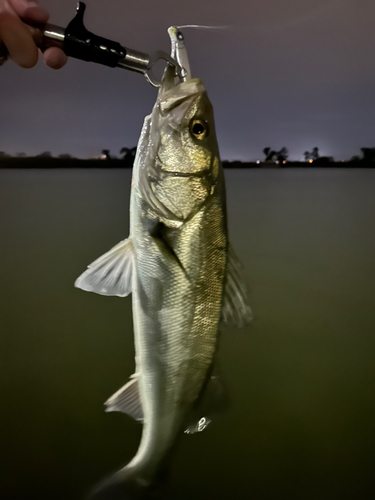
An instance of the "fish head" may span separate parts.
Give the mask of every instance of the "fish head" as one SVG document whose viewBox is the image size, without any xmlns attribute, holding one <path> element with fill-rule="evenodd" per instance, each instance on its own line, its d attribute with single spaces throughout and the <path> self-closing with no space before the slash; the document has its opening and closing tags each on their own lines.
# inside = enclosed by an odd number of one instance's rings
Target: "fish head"
<svg viewBox="0 0 375 500">
<path fill-rule="evenodd" d="M 155 139 L 158 143 L 158 156 L 160 171 L 179 174 L 201 174 L 210 170 L 212 159 L 219 156 L 218 151 L 212 106 L 205 91 L 203 84 L 199 79 L 193 79 L 182 83 L 160 95 L 158 106 L 158 120 L 159 126 L 158 131 L 159 137 Z"/>
<path fill-rule="evenodd" d="M 148 173 L 144 178 L 143 191 L 157 216 L 170 226 L 177 227 L 196 213 L 214 191 L 220 172 L 220 160 L 214 121 L 213 109 L 202 82 L 198 79 L 191 79 L 174 86 L 174 73 L 165 76 L 156 104 L 152 112 L 149 143 L 153 149 L 152 160 L 148 164 Z"/>
</svg>

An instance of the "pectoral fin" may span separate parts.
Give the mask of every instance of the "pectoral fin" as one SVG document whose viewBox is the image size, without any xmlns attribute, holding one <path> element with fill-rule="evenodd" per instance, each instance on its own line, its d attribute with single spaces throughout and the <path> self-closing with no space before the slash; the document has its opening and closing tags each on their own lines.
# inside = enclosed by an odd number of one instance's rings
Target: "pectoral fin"
<svg viewBox="0 0 375 500">
<path fill-rule="evenodd" d="M 252 319 L 252 312 L 247 300 L 247 288 L 243 276 L 242 266 L 230 245 L 229 247 L 226 282 L 224 296 L 223 310 L 222 315 L 224 323 L 229 324 L 233 324 L 236 326 L 241 327 L 250 323 Z"/>
<path fill-rule="evenodd" d="M 106 408 L 105 411 L 108 412 L 115 411 L 122 412 L 127 414 L 139 422 L 143 422 L 144 415 L 139 393 L 138 379 L 135 377 L 130 379 L 127 383 L 108 399 L 105 403 Z"/>
<path fill-rule="evenodd" d="M 114 247 L 108 252 L 89 265 L 87 270 L 76 280 L 75 286 L 84 290 L 94 292 L 103 295 L 124 297 L 130 294 L 132 290 L 132 276 L 134 264 L 133 253 L 133 244 L 129 237 Z"/>
</svg>

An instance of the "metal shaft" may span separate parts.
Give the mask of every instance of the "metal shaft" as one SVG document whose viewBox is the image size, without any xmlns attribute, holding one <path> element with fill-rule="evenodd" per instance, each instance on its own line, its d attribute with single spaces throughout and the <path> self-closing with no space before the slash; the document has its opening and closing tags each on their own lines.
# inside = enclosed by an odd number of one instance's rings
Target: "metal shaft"
<svg viewBox="0 0 375 500">
<path fill-rule="evenodd" d="M 62 49 L 64 44 L 65 36 L 65 29 L 55 25 L 49 24 L 45 24 L 42 30 L 37 30 L 41 32 L 43 38 L 41 42 L 44 47 L 50 47 L 54 46 L 58 47 Z"/>
<path fill-rule="evenodd" d="M 150 58 L 148 54 L 138 51 L 132 49 L 126 48 L 126 56 L 118 60 L 117 66 L 121 68 L 130 70 L 145 74 L 149 68 Z"/>
</svg>

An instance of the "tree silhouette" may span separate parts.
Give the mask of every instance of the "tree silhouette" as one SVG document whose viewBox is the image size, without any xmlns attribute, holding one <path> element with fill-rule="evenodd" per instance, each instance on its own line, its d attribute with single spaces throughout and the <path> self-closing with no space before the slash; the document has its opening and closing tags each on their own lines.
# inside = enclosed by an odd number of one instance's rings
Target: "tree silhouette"
<svg viewBox="0 0 375 500">
<path fill-rule="evenodd" d="M 286 147 L 284 147 L 279 151 L 272 150 L 270 147 L 263 148 L 263 152 L 266 156 L 265 161 L 276 161 L 280 163 L 286 162 L 286 161 L 288 157 L 288 151 Z"/>
<path fill-rule="evenodd" d="M 367 162 L 371 162 L 371 163 L 375 162 L 375 148 L 361 148 L 362 153 L 363 157 L 363 160 Z"/>
<path fill-rule="evenodd" d="M 130 148 L 124 147 L 120 150 L 120 154 L 123 155 L 123 159 L 127 166 L 131 167 L 133 165 L 136 152 L 137 148 L 136 147 Z"/>
<path fill-rule="evenodd" d="M 287 161 L 288 155 L 288 151 L 286 147 L 284 147 L 278 152 L 277 153 L 277 160 L 279 163 L 283 163 Z"/>
<path fill-rule="evenodd" d="M 60 154 L 59 153 L 58 158 L 64 160 L 68 160 L 74 158 L 69 154 Z"/>
<path fill-rule="evenodd" d="M 265 155 L 266 156 L 265 161 L 274 161 L 274 158 L 276 154 L 276 152 L 269 147 L 267 147 L 263 149 L 263 152 Z"/>
<path fill-rule="evenodd" d="M 102 156 L 105 158 L 103 159 L 109 160 L 111 159 L 110 150 L 104 149 L 102 151 Z"/>
<path fill-rule="evenodd" d="M 319 149 L 318 147 L 314 147 L 312 152 L 311 157 L 314 161 L 318 159 L 319 157 Z"/>
<path fill-rule="evenodd" d="M 314 147 L 312 151 L 313 152 L 306 151 L 304 154 L 305 161 L 307 161 L 311 160 L 316 161 L 319 157 L 319 149 L 318 147 Z"/>
<path fill-rule="evenodd" d="M 50 151 L 46 151 L 41 153 L 35 156 L 38 158 L 52 158 L 52 155 Z"/>
</svg>

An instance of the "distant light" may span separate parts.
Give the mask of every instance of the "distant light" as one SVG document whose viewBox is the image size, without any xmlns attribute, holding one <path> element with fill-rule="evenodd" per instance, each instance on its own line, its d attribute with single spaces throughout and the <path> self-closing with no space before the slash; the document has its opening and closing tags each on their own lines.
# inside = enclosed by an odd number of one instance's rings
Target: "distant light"
<svg viewBox="0 0 375 500">
<path fill-rule="evenodd" d="M 286 161 L 284 159 L 283 164 L 286 164 Z"/>
<path fill-rule="evenodd" d="M 260 160 L 257 160 L 256 163 L 259 164 L 260 162 Z"/>
<path fill-rule="evenodd" d="M 309 163 L 312 163 L 314 161 L 311 159 L 310 158 Z"/>
</svg>

